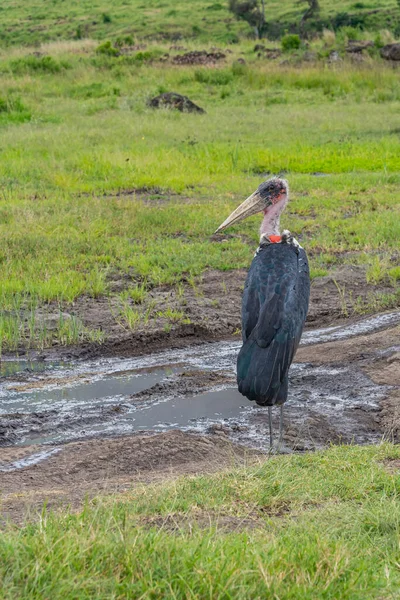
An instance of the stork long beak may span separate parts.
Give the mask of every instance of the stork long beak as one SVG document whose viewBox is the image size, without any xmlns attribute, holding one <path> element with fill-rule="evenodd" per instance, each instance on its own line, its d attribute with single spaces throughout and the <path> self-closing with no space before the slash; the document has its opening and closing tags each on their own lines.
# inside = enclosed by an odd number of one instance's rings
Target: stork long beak
<svg viewBox="0 0 400 600">
<path fill-rule="evenodd" d="M 266 198 L 261 196 L 258 190 L 249 197 L 237 208 L 233 211 L 229 217 L 219 226 L 215 233 L 217 233 L 225 229 L 230 226 L 235 224 L 252 215 L 260 212 L 267 208 Z"/>
</svg>

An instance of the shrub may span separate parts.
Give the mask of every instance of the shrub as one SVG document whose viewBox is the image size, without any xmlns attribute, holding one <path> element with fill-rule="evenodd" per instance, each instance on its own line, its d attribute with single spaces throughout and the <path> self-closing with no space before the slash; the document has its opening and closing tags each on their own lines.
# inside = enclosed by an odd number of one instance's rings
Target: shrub
<svg viewBox="0 0 400 600">
<path fill-rule="evenodd" d="M 232 32 L 228 32 L 218 36 L 218 40 L 220 43 L 229 44 L 235 44 L 239 43 L 240 40 L 238 35 Z"/>
<path fill-rule="evenodd" d="M 106 41 L 98 46 L 96 50 L 97 55 L 98 54 L 102 54 L 108 56 L 118 56 L 119 54 L 118 50 L 112 45 L 110 41 Z"/>
<path fill-rule="evenodd" d="M 282 37 L 281 43 L 283 51 L 289 51 L 293 50 L 298 49 L 300 48 L 301 42 L 299 35 L 295 34 L 286 34 L 286 35 Z"/>
<path fill-rule="evenodd" d="M 107 13 L 103 13 L 102 16 L 103 23 L 111 23 L 112 21 L 112 20 L 111 16 Z"/>
<path fill-rule="evenodd" d="M 4 122 L 8 123 L 12 122 L 17 123 L 29 121 L 31 118 L 31 114 L 27 108 L 24 105 L 19 98 L 6 97 L 6 98 L 0 96 L 0 122 Z"/>
<path fill-rule="evenodd" d="M 128 35 L 129 36 L 123 36 L 125 37 L 120 36 L 115 40 L 114 47 L 118 48 L 122 48 L 126 46 L 131 46 L 134 44 L 134 40 L 132 36 Z"/>
<path fill-rule="evenodd" d="M 217 11 L 224 10 L 224 6 L 222 4 L 218 3 L 215 3 L 206 7 L 206 10 L 215 11 Z"/>
<path fill-rule="evenodd" d="M 142 51 L 138 52 L 132 57 L 126 57 L 127 62 L 132 62 L 128 59 L 130 58 L 133 62 L 137 62 L 141 63 L 145 62 L 149 62 L 153 60 L 156 60 L 162 56 L 163 54 L 162 50 L 154 49 L 150 51 Z"/>
</svg>

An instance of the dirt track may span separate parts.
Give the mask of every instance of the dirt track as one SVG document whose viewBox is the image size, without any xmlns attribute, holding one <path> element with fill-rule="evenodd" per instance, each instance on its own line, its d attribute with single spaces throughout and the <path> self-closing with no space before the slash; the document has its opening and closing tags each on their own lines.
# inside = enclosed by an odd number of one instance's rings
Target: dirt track
<svg viewBox="0 0 400 600">
<path fill-rule="evenodd" d="M 165 433 L 150 434 L 142 433 L 120 437 L 101 436 L 94 439 L 83 439 L 55 446 L 15 446 L 11 437 L 8 447 L 0 448 L 0 485 L 4 516 L 20 519 L 28 507 L 39 508 L 45 499 L 52 506 L 70 502 L 75 506 L 87 495 L 92 496 L 100 491 L 108 493 L 126 489 L 140 482 L 157 481 L 184 473 L 210 472 L 249 460 L 266 460 L 259 442 L 266 439 L 267 416 L 265 410 L 255 408 L 248 402 L 244 420 L 221 418 L 220 423 L 201 420 L 202 434 L 195 433 L 197 428 L 178 431 L 172 427 Z M 291 392 L 285 413 L 284 451 L 301 451 L 322 447 L 329 443 L 376 443 L 384 436 L 397 442 L 400 432 L 400 326 L 392 324 L 383 329 L 334 341 L 305 345 L 299 349 L 291 376 Z M 229 368 L 236 353 L 237 340 L 219 345 L 210 344 L 193 351 L 186 364 L 177 362 L 167 377 L 131 395 L 129 401 L 136 410 L 145 407 L 151 411 L 168 407 L 165 397 L 172 397 L 175 403 L 205 403 L 208 396 L 216 399 L 223 394 L 223 407 L 235 401 L 234 378 Z M 39 398 L 46 387 L 67 385 L 64 380 L 54 382 L 48 373 L 34 374 L 27 372 L 20 375 L 11 386 L 11 394 L 19 385 L 26 394 L 34 391 Z M 52 427 L 51 415 L 46 425 L 37 414 L 36 433 L 63 436 L 76 429 L 75 423 L 64 423 L 62 429 Z M 29 439 L 29 427 L 19 430 L 15 420 L 23 422 L 24 416 L 2 414 L 0 423 L 7 428 L 8 418 L 14 418 L 15 441 Z M 106 415 L 102 406 L 103 413 L 97 413 L 85 428 L 98 424 L 118 422 L 118 412 L 111 417 Z M 24 466 L 15 462 L 27 457 L 38 456 L 44 451 L 48 453 L 35 464 Z M 217 365 L 217 371 L 192 367 L 197 361 L 201 365 Z M 79 386 L 90 381 L 89 375 L 79 374 Z M 149 366 L 143 370 L 151 377 L 155 376 L 156 369 Z M 256 439 L 259 449 L 250 447 Z M 189 355 L 189 351 L 181 351 L 182 356 Z"/>
</svg>

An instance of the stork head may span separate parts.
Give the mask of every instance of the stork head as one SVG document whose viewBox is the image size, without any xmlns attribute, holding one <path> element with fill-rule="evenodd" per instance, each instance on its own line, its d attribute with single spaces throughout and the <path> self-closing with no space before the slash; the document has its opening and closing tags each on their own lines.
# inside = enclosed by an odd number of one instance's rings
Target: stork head
<svg viewBox="0 0 400 600">
<path fill-rule="evenodd" d="M 258 185 L 258 189 L 241 204 L 231 214 L 218 228 L 215 233 L 219 232 L 234 224 L 235 224 L 254 214 L 264 212 L 264 221 L 279 222 L 279 217 L 288 200 L 289 192 L 289 187 L 287 181 L 278 177 L 274 177 Z"/>
</svg>

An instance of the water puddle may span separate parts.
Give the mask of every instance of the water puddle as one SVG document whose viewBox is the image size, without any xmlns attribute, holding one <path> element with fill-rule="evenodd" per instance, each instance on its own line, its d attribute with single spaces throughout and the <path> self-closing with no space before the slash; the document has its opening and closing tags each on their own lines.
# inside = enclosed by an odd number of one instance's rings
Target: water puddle
<svg viewBox="0 0 400 600">
<path fill-rule="evenodd" d="M 35 465 L 45 460 L 51 456 L 61 451 L 61 448 L 52 448 L 54 449 L 46 450 L 29 455 L 18 460 L 12 462 L 4 466 L 0 465 L 0 473 L 3 472 L 3 473 L 12 472 L 19 469 L 30 466 Z"/>
<path fill-rule="evenodd" d="M 3 362 L 0 386 L 0 445 L 59 444 L 68 441 L 99 436 L 117 436 L 145 430 L 155 432 L 176 428 L 187 431 L 221 434 L 253 447 L 265 448 L 268 432 L 267 409 L 255 405 L 239 394 L 234 384 L 236 358 L 241 342 L 212 343 L 130 359 L 105 359 L 68 364 L 20 361 Z M 380 437 L 377 421 L 380 400 L 386 395 L 388 387 L 375 384 L 355 366 L 345 364 L 336 369 L 295 363 L 291 368 L 289 401 L 285 407 L 285 434 L 284 445 L 287 450 L 317 448 L 336 440 L 359 443 L 376 442 Z M 400 323 L 399 312 L 369 318 L 352 324 L 305 332 L 301 344 L 306 345 L 345 339 Z M 30 458 L 38 462 L 49 456 L 43 452 Z M 274 428 L 278 427 L 278 411 L 274 411 Z M 11 469 L 31 464 L 21 461 Z M 210 378 L 210 373 L 222 377 Z M 199 386 L 203 378 L 206 384 Z"/>
</svg>

